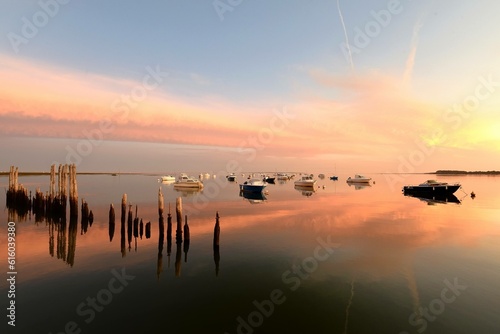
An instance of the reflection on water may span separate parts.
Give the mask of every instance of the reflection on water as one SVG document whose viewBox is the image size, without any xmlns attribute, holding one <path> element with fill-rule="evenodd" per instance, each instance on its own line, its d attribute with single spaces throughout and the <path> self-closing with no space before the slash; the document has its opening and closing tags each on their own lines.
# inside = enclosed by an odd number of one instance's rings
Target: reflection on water
<svg viewBox="0 0 500 334">
<path fill-rule="evenodd" d="M 493 310 L 500 308 L 500 274 L 499 177 L 466 177 L 460 180 L 465 192 L 476 192 L 476 198 L 425 199 L 425 203 L 445 203 L 461 205 L 422 205 L 421 199 L 407 197 L 381 180 L 362 191 L 354 191 L 345 183 L 334 183 L 327 178 L 319 181 L 313 196 L 306 197 L 291 183 L 268 185 L 269 195 L 251 199 L 240 195 L 236 186 L 226 181 L 204 180 L 207 188 L 219 186 L 217 196 L 200 202 L 201 192 L 182 199 L 182 214 L 177 216 L 176 200 L 180 195 L 171 185 L 160 185 L 169 207 L 164 219 L 158 215 L 158 182 L 155 176 L 92 176 L 78 175 L 79 191 L 92 204 L 93 222 L 73 219 L 54 222 L 42 220 L 36 224 L 29 216 L 17 221 L 19 258 L 18 305 L 22 306 L 23 320 L 19 322 L 20 332 L 61 332 L 68 321 L 74 320 L 86 334 L 116 331 L 157 333 L 166 320 L 174 333 L 236 333 L 241 321 L 256 324 L 258 307 L 272 298 L 272 292 L 280 290 L 285 298 L 283 304 L 275 304 L 271 315 L 263 316 L 260 324 L 251 328 L 256 333 L 304 332 L 319 333 L 417 333 L 420 328 L 408 319 L 422 308 L 435 309 L 446 280 L 469 286 L 454 302 L 445 304 L 445 310 L 432 321 L 427 320 L 427 333 L 496 333 L 500 326 Z M 95 296 L 108 286 L 110 270 L 122 268 L 135 277 L 123 292 L 116 294 L 90 324 L 74 310 L 88 296 Z M 141 323 L 123 322 L 123 314 L 130 312 L 130 305 L 141 305 Z M 115 236 L 114 202 L 119 206 L 125 192 L 130 196 L 121 205 L 119 238 Z M 318 238 L 340 244 L 331 254 L 322 253 Z M 44 177 L 26 179 L 27 187 L 46 186 Z M 176 250 L 171 266 L 173 222 L 173 214 L 176 220 Z M 408 184 L 419 182 L 418 176 L 408 176 Z M 248 205 L 250 200 L 266 205 Z M 323 262 L 315 258 L 327 254 Z M 176 212 L 171 215 L 170 205 L 176 208 Z"/>
<path fill-rule="evenodd" d="M 404 194 L 404 196 L 413 197 L 418 199 L 428 204 L 428 205 L 443 204 L 452 203 L 459 204 L 462 202 L 453 194 L 442 194 L 438 195 L 426 194 Z"/>
<path fill-rule="evenodd" d="M 267 200 L 267 198 L 263 192 L 253 192 L 241 191 L 240 189 L 239 196 L 244 198 L 248 200 L 249 203 L 254 204 L 262 203 Z"/>
<path fill-rule="evenodd" d="M 298 191 L 304 196 L 309 197 L 316 193 L 316 191 L 315 187 L 312 187 L 295 185 L 294 188 L 294 189 Z"/>
</svg>

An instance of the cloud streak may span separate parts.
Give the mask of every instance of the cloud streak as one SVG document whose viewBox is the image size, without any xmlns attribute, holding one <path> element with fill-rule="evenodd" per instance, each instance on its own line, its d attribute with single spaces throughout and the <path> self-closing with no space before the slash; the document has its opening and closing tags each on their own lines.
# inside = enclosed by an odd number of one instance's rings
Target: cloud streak
<svg viewBox="0 0 500 334">
<path fill-rule="evenodd" d="M 414 67 L 415 65 L 415 61 L 418 44 L 419 36 L 419 32 L 423 25 L 422 19 L 419 19 L 413 28 L 413 32 L 411 42 L 410 52 L 406 61 L 405 70 L 403 76 L 403 81 L 406 85 L 411 81 Z"/>
<path fill-rule="evenodd" d="M 343 30 L 345 39 L 346 41 L 346 47 L 348 51 L 350 66 L 351 70 L 354 70 L 354 65 L 352 57 L 352 54 L 349 41 L 345 24 L 340 6 L 340 0 L 337 0 L 337 7 L 339 15 L 339 16 Z"/>
</svg>

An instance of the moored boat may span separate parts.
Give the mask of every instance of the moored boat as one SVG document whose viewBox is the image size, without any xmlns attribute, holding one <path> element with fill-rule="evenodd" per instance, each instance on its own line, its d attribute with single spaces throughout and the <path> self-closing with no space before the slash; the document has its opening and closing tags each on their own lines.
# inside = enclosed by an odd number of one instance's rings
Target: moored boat
<svg viewBox="0 0 500 334">
<path fill-rule="evenodd" d="M 203 183 L 198 179 L 191 177 L 187 176 L 185 173 L 181 173 L 178 178 L 174 183 L 174 187 L 179 188 L 196 188 L 200 189 L 203 188 Z"/>
<path fill-rule="evenodd" d="M 346 182 L 351 183 L 369 183 L 371 180 L 372 179 L 359 174 L 357 174 L 353 177 L 355 178 L 348 177 L 348 180 L 347 178 Z"/>
<path fill-rule="evenodd" d="M 312 175 L 303 175 L 301 178 L 301 179 L 294 181 L 294 185 L 300 187 L 314 187 L 316 183 L 316 181 L 313 177 Z"/>
<path fill-rule="evenodd" d="M 251 192 L 258 193 L 262 192 L 266 185 L 262 180 L 254 178 L 246 181 L 244 183 L 240 184 L 240 191 L 247 192 Z"/>
<path fill-rule="evenodd" d="M 267 183 L 273 183 L 274 185 L 275 181 L 275 177 L 264 176 L 263 181 Z"/>
<path fill-rule="evenodd" d="M 408 194 L 430 194 L 441 195 L 452 194 L 458 190 L 462 186 L 458 183 L 451 184 L 444 182 L 439 182 L 435 180 L 428 180 L 418 185 L 409 185 L 403 187 L 403 193 Z"/>
<path fill-rule="evenodd" d="M 227 180 L 231 182 L 234 182 L 235 181 L 237 176 L 236 175 L 235 173 L 231 173 L 231 174 L 226 176 Z"/>
<path fill-rule="evenodd" d="M 176 178 L 174 176 L 170 175 L 165 175 L 160 178 L 161 183 L 162 182 L 172 182 L 176 180 Z"/>
</svg>

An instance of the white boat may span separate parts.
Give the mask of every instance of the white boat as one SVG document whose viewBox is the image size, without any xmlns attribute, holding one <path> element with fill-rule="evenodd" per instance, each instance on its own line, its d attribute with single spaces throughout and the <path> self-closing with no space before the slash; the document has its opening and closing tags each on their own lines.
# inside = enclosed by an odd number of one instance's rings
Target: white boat
<svg viewBox="0 0 500 334">
<path fill-rule="evenodd" d="M 288 174 L 284 173 L 277 173 L 276 178 L 279 180 L 289 180 L 290 178 L 290 176 Z"/>
<path fill-rule="evenodd" d="M 313 177 L 312 175 L 303 175 L 300 180 L 294 181 L 294 185 L 300 187 L 314 187 L 316 183 L 316 181 Z"/>
<path fill-rule="evenodd" d="M 266 186 L 265 181 L 264 183 L 261 179 L 257 179 L 255 178 L 246 181 L 242 184 L 240 184 L 240 191 L 246 192 L 261 193 Z"/>
<path fill-rule="evenodd" d="M 356 174 L 354 177 L 354 178 L 349 177 L 346 182 L 351 183 L 369 183 L 371 180 L 372 179 L 359 174 Z"/>
<path fill-rule="evenodd" d="M 170 175 L 164 175 L 166 176 L 162 176 L 160 179 L 161 182 L 168 182 L 172 181 L 172 182 L 176 180 L 176 178 L 174 176 Z"/>
<path fill-rule="evenodd" d="M 196 188 L 200 189 L 203 188 L 203 183 L 198 179 L 191 177 L 187 176 L 185 173 L 181 173 L 178 178 L 174 183 L 174 187 L 179 188 Z"/>
</svg>

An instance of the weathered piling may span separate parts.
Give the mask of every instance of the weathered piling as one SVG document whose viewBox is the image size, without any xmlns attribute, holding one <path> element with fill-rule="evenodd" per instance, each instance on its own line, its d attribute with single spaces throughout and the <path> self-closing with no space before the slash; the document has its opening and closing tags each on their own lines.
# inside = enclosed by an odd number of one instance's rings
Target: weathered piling
<svg viewBox="0 0 500 334">
<path fill-rule="evenodd" d="M 69 199 L 70 203 L 70 216 L 77 216 L 78 214 L 78 192 L 77 188 L 76 171 L 76 166 L 77 165 L 73 164 L 65 168 L 67 170 L 69 167 L 69 181 L 70 195 Z"/>
<path fill-rule="evenodd" d="M 133 227 L 133 234 L 134 238 L 138 238 L 139 236 L 139 218 L 137 216 L 134 218 Z"/>
<path fill-rule="evenodd" d="M 142 218 L 140 221 L 140 238 L 142 239 L 144 231 L 144 226 Z"/>
<path fill-rule="evenodd" d="M 162 252 L 163 248 L 165 225 L 163 214 L 164 208 L 164 201 L 162 193 L 160 187 L 158 194 L 158 210 L 159 218 L 158 222 L 159 226 L 159 252 Z"/>
<path fill-rule="evenodd" d="M 218 276 L 219 270 L 220 257 L 219 246 L 220 232 L 219 215 L 217 211 L 216 213 L 216 222 L 214 228 L 213 248 L 213 252 L 215 265 L 216 276 Z"/>
<path fill-rule="evenodd" d="M 109 215 L 109 233 L 110 243 L 112 240 L 114 235 L 115 229 L 115 212 L 113 204 L 110 204 Z"/>
<path fill-rule="evenodd" d="M 9 217 L 12 217 L 12 220 L 18 220 L 17 217 L 24 219 L 28 214 L 31 210 L 31 199 L 29 195 L 27 190 L 23 186 L 18 183 L 18 168 L 10 165 L 9 178 L 9 189 L 7 190 L 6 199 L 7 208 L 9 209 Z"/>
<path fill-rule="evenodd" d="M 146 239 L 149 239 L 151 236 L 151 222 L 147 222 L 149 223 L 146 223 L 145 228 L 145 233 Z"/>
<path fill-rule="evenodd" d="M 159 188 L 158 195 L 158 210 L 159 218 L 158 222 L 159 226 L 158 249 L 157 264 L 157 279 L 159 280 L 161 272 L 164 270 L 162 268 L 163 264 L 163 260 L 162 262 L 163 254 L 164 234 L 165 226 L 163 214 L 164 208 L 164 201 L 163 196 L 161 190 L 161 188 Z"/>
<path fill-rule="evenodd" d="M 217 247 L 219 247 L 220 231 L 219 217 L 218 210 L 216 213 L 216 221 L 214 229 L 214 233 L 213 244 L 214 248 Z"/>
<path fill-rule="evenodd" d="M 185 256 L 185 262 L 187 262 L 187 254 L 189 250 L 190 242 L 190 233 L 188 223 L 187 215 L 185 216 L 184 231 L 184 244 L 183 248 Z"/>
<path fill-rule="evenodd" d="M 176 218 L 177 222 L 176 237 L 176 243 L 182 243 L 182 201 L 181 197 L 177 197 L 176 202 Z"/>
<path fill-rule="evenodd" d="M 164 200 L 162 192 L 160 186 L 158 193 L 158 211 L 159 217 L 163 217 L 164 209 Z"/>
<path fill-rule="evenodd" d="M 132 205 L 129 205 L 129 208 L 127 220 L 127 231 L 129 251 L 131 250 L 132 232 L 133 217 L 132 210 Z"/>
<path fill-rule="evenodd" d="M 82 235 L 86 233 L 88 229 L 90 212 L 89 209 L 88 204 L 82 197 L 81 212 L 81 233 Z M 70 214 L 70 219 L 73 218 L 77 218 L 79 214 L 72 213 L 74 214 Z"/>
<path fill-rule="evenodd" d="M 120 246 L 122 257 L 125 257 L 126 253 L 126 251 L 125 244 L 126 246 L 125 237 L 125 225 L 127 209 L 127 194 L 123 194 L 122 198 L 121 209 L 121 218 L 120 239 Z"/>
<path fill-rule="evenodd" d="M 125 219 L 127 212 L 127 195 L 125 192 L 122 197 L 121 210 L 121 222 L 124 223 L 125 223 L 126 217 Z"/>
</svg>

